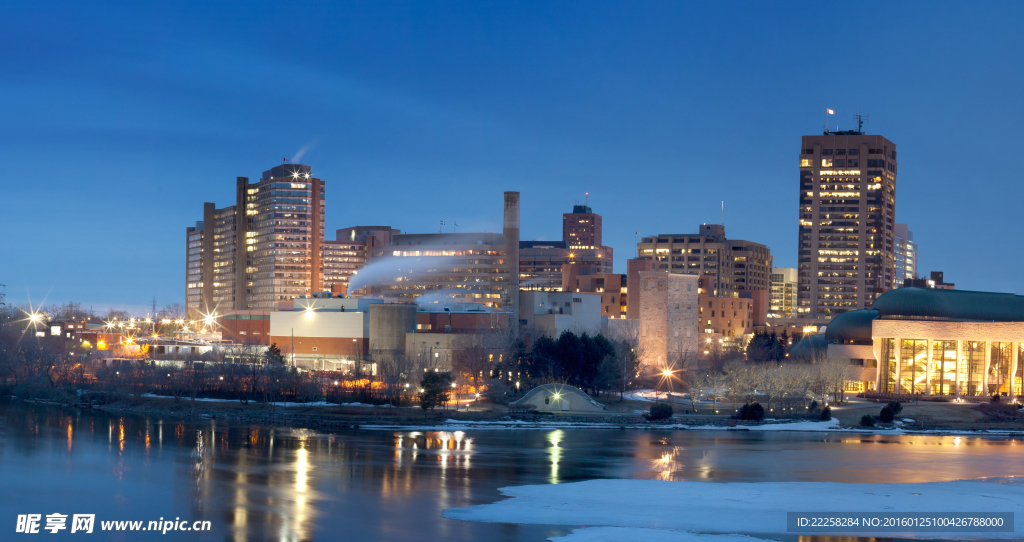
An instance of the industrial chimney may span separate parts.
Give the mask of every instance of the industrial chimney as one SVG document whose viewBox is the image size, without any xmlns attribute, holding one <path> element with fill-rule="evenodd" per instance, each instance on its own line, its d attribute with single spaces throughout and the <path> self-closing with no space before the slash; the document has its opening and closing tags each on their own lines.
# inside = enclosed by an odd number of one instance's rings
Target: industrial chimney
<svg viewBox="0 0 1024 542">
<path fill-rule="evenodd" d="M 505 301 L 505 309 L 512 312 L 510 325 L 511 329 L 517 331 L 519 324 L 519 280 L 520 276 L 519 257 L 520 223 L 519 192 L 506 191 L 504 195 L 504 210 L 503 237 L 506 247 L 506 257 L 509 273 L 509 283 L 506 291 L 508 297 Z"/>
</svg>

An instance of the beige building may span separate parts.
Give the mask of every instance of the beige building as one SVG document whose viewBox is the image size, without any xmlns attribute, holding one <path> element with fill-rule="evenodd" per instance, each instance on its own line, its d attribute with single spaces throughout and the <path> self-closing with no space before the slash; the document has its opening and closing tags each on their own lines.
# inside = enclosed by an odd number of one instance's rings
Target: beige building
<svg viewBox="0 0 1024 542">
<path fill-rule="evenodd" d="M 696 358 L 698 354 L 697 329 L 698 319 L 698 274 L 673 274 L 660 271 L 640 271 L 637 283 L 632 286 L 634 295 L 638 297 L 639 307 L 640 346 L 646 357 L 648 365 L 657 371 L 667 367 L 679 368 L 688 361 Z"/>
<path fill-rule="evenodd" d="M 441 233 L 392 235 L 390 245 L 372 250 L 373 265 L 365 268 L 353 283 L 355 288 L 367 288 L 369 294 L 410 302 L 419 297 L 429 294 L 441 295 L 453 303 L 477 303 L 511 312 L 514 321 L 518 321 L 519 283 L 517 273 L 519 269 L 519 192 L 505 192 L 503 233 Z"/>
<path fill-rule="evenodd" d="M 858 130 L 803 137 L 799 163 L 800 179 L 798 241 L 798 310 L 800 315 L 813 318 L 835 316 L 843 312 L 868 307 L 882 293 L 898 286 L 904 275 L 896 273 L 894 227 L 897 166 L 895 144 L 881 136 L 864 134 Z"/>
<path fill-rule="evenodd" d="M 768 318 L 794 318 L 797 314 L 798 269 L 794 268 L 781 268 L 773 267 L 771 274 L 771 283 L 770 304 Z"/>
<path fill-rule="evenodd" d="M 187 309 L 192 314 L 209 314 L 221 310 L 270 310 L 278 303 L 322 290 L 321 244 L 324 238 L 324 182 L 311 176 L 311 166 L 299 164 L 282 164 L 264 172 L 260 180 L 251 184 L 246 176 L 236 178 L 236 205 L 219 209 L 212 203 L 204 203 L 204 219 L 194 227 L 187 228 L 186 269 L 186 291 Z"/>
<path fill-rule="evenodd" d="M 986 398 L 996 394 L 1011 397 L 1020 395 L 1024 365 L 1020 363 L 1024 333 L 1024 297 L 1011 294 L 906 287 L 888 291 L 877 298 L 871 309 L 844 312 L 829 323 L 824 336 L 829 355 L 849 359 L 851 364 L 861 368 L 856 380 L 849 383 L 847 390 L 911 395 Z"/>
<path fill-rule="evenodd" d="M 767 246 L 743 240 L 731 240 L 726 238 L 724 226 L 715 224 L 701 224 L 697 234 L 661 234 L 651 237 L 644 237 L 638 244 L 638 258 L 657 262 L 657 269 L 675 274 L 687 274 L 708 275 L 714 278 L 712 289 L 719 295 L 727 295 L 746 290 L 770 290 L 770 274 L 772 267 L 772 257 Z"/>
<path fill-rule="evenodd" d="M 323 290 L 345 295 L 348 293 L 348 284 L 352 277 L 370 261 L 373 250 L 390 245 L 392 236 L 397 235 L 401 232 L 388 226 L 355 226 L 335 231 L 335 240 L 325 240 L 322 246 Z"/>
</svg>

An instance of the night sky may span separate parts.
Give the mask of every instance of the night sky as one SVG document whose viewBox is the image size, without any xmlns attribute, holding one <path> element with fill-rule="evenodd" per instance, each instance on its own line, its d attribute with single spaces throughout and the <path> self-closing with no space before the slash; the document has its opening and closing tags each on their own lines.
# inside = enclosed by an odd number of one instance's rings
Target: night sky
<svg viewBox="0 0 1024 542">
<path fill-rule="evenodd" d="M 522 239 L 561 239 L 561 216 L 590 191 L 589 204 L 604 217 L 604 241 L 615 249 L 617 273 L 635 252 L 634 234 L 692 233 L 701 222 L 719 222 L 724 199 L 727 236 L 768 244 L 779 267 L 796 267 L 799 136 L 821 133 L 827 107 L 836 111 L 830 122 L 850 130 L 854 112 L 871 114 L 864 131 L 894 140 L 899 154 L 896 221 L 909 223 L 920 249 L 919 274 L 941 269 L 957 288 L 1021 293 L 1021 172 L 1024 3 L 848 2 L 447 2 L 175 3 L 153 6 L 91 2 L 21 2 L 5 4 L 0 46 L 0 158 L 3 163 L 0 277 L 11 302 L 80 302 L 99 310 L 184 302 L 185 228 L 201 218 L 203 201 L 231 205 L 236 175 L 255 179 L 286 157 L 307 163 L 327 185 L 327 231 L 356 224 L 389 225 L 411 233 L 437 231 L 439 219 L 464 231 L 500 231 L 503 190 L 522 192 Z"/>
</svg>

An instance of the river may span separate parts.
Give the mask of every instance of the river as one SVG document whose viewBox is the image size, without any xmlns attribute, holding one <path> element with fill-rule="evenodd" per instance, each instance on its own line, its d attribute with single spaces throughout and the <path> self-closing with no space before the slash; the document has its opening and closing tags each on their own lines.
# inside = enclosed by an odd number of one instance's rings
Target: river
<svg viewBox="0 0 1024 542">
<path fill-rule="evenodd" d="M 281 427 L 231 426 L 212 420 L 194 422 L 11 403 L 0 404 L 0 509 L 7 532 L 13 532 L 17 514 L 96 514 L 96 531 L 101 520 L 169 520 L 210 521 L 209 532 L 169 532 L 165 536 L 180 540 L 536 541 L 568 533 L 575 527 L 473 523 L 441 518 L 442 510 L 498 501 L 500 487 L 527 484 L 563 483 L 596 478 L 637 478 L 718 482 L 746 481 L 923 482 L 1024 474 L 1024 442 L 1018 439 L 935 436 L 892 436 L 833 433 L 550 429 L 442 431 L 351 430 L 330 434 Z M 151 539 L 156 533 L 108 534 L 95 539 Z"/>
</svg>

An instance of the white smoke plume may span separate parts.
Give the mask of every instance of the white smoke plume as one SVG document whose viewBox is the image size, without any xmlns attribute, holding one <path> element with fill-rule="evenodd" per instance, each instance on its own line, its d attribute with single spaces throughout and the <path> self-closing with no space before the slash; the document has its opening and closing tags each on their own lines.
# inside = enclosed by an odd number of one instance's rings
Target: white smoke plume
<svg viewBox="0 0 1024 542">
<path fill-rule="evenodd" d="M 349 291 L 354 292 L 365 287 L 415 279 L 437 271 L 443 270 L 452 265 L 451 259 L 443 257 L 396 257 L 383 258 L 373 262 L 358 271 L 349 281 Z"/>
</svg>

